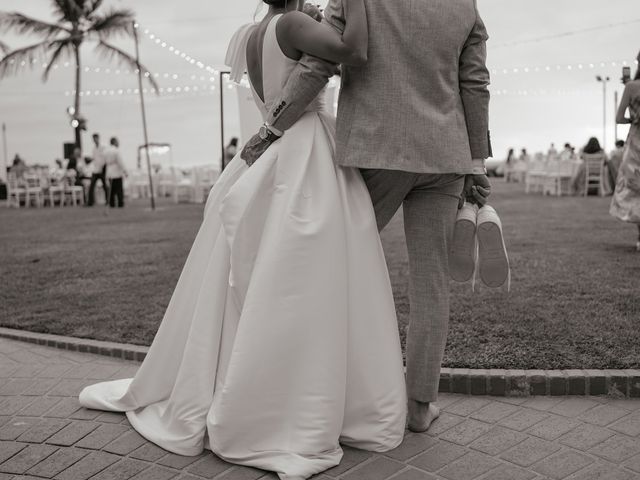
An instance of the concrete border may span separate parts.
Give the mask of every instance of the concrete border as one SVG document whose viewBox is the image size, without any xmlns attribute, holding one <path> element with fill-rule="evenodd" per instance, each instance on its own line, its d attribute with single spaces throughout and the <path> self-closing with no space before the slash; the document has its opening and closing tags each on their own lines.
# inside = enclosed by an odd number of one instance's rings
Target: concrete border
<svg viewBox="0 0 640 480">
<path fill-rule="evenodd" d="M 552 370 L 518 370 L 442 368 L 439 387 L 439 392 L 446 393 L 516 397 L 530 396 L 605 395 L 623 398 L 640 398 L 640 369 L 616 370 L 592 370 L 588 369 Z M 4 338 L 73 351 L 84 352 L 141 362 L 145 357 L 150 347 L 39 333 L 0 327 L 0 338 Z"/>
<path fill-rule="evenodd" d="M 66 350 L 90 353 L 111 357 L 137 361 L 141 362 L 145 357 L 150 347 L 129 344 L 125 344 L 88 339 L 33 332 L 0 327 L 0 338 L 4 338 L 42 345 L 53 347 Z"/>
</svg>

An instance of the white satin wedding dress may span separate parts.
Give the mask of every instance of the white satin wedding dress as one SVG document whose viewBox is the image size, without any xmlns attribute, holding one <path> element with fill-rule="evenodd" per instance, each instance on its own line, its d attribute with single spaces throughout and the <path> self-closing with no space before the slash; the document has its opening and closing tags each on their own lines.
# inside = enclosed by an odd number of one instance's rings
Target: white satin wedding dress
<svg viewBox="0 0 640 480">
<path fill-rule="evenodd" d="M 283 479 L 306 478 L 339 464 L 342 454 L 340 443 L 367 450 L 387 451 L 400 445 L 405 429 L 406 399 L 402 360 L 393 297 L 370 197 L 358 171 L 333 165 L 334 122 L 319 98 L 302 118 L 250 168 L 236 156 L 210 192 L 201 226 L 157 334 L 135 378 L 100 383 L 86 387 L 79 396 L 80 403 L 87 408 L 125 412 L 132 426 L 143 436 L 172 453 L 193 456 L 207 448 L 226 461 L 276 472 Z M 296 64 L 281 52 L 275 34 L 276 17 L 270 24 L 264 40 L 264 89 L 267 106 L 255 97 L 263 116 Z M 233 63 L 243 65 L 248 28 L 237 34 L 229 52 Z"/>
</svg>

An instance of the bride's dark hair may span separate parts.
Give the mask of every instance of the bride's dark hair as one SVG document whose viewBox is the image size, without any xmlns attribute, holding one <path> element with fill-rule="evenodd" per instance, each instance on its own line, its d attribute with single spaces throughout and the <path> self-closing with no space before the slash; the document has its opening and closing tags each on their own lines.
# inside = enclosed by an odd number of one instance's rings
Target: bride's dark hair
<svg viewBox="0 0 640 480">
<path fill-rule="evenodd" d="M 265 4 L 279 8 L 284 8 L 286 5 L 288 0 L 262 0 Z"/>
</svg>

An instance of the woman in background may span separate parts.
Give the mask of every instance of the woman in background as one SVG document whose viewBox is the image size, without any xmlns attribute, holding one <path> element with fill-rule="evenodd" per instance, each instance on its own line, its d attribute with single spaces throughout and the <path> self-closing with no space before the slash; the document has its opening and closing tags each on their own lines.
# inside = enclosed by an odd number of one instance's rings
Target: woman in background
<svg viewBox="0 0 640 480">
<path fill-rule="evenodd" d="M 617 124 L 627 124 L 631 125 L 622 160 L 610 209 L 611 215 L 623 221 L 636 224 L 638 231 L 638 238 L 635 249 L 640 253 L 640 66 L 633 81 L 627 82 L 616 118 Z M 628 108 L 630 116 L 625 116 Z M 640 60 L 640 53 L 637 58 Z"/>
<path fill-rule="evenodd" d="M 238 137 L 233 137 L 230 142 L 225 148 L 224 153 L 224 166 L 226 167 L 231 161 L 236 156 L 238 148 Z"/>
<path fill-rule="evenodd" d="M 514 166 L 517 160 L 515 154 L 514 148 L 510 148 L 505 163 L 505 180 L 508 184 L 512 179 L 513 172 L 514 170 Z"/>
<path fill-rule="evenodd" d="M 603 164 L 605 163 L 607 159 L 606 154 L 601 146 L 598 139 L 595 137 L 591 137 L 585 146 L 580 150 L 580 157 L 582 162 L 572 180 L 572 191 L 574 195 L 583 195 L 584 193 L 585 186 L 586 164 L 583 155 L 601 155 Z"/>
</svg>

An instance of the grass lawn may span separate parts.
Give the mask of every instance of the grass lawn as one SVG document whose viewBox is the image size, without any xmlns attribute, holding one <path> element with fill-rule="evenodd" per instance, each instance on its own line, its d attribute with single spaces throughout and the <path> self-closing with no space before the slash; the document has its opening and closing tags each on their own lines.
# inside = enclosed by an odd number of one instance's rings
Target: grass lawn
<svg viewBox="0 0 640 480">
<path fill-rule="evenodd" d="M 616 221 L 608 215 L 609 198 L 555 198 L 524 194 L 521 185 L 505 185 L 499 180 L 495 183 L 493 203 L 502 216 L 507 244 L 512 262 L 512 290 L 510 294 L 480 288 L 473 294 L 468 285 L 453 285 L 451 328 L 445 361 L 445 366 L 483 368 L 640 368 L 640 255 L 634 252 L 636 227 Z M 203 206 L 162 204 L 158 213 L 148 212 L 146 203 L 133 202 L 125 209 L 104 214 L 104 208 L 0 210 L 0 326 L 34 331 L 149 345 L 160 322 L 200 222 Z M 408 267 L 400 214 L 382 234 L 393 284 L 403 344 L 408 316 Z"/>
</svg>

